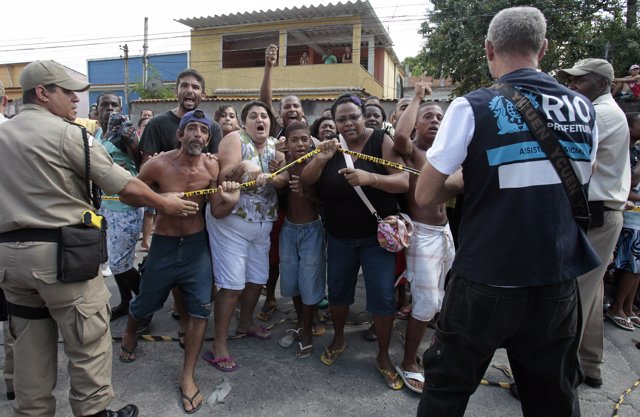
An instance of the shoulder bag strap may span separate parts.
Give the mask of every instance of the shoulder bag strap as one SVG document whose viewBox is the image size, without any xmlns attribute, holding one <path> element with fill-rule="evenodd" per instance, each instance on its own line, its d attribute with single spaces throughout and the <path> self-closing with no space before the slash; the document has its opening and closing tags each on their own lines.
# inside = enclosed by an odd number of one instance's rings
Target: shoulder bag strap
<svg viewBox="0 0 640 417">
<path fill-rule="evenodd" d="M 547 126 L 547 122 L 533 106 L 530 100 L 517 89 L 506 83 L 495 83 L 489 88 L 500 92 L 506 99 L 512 103 L 525 120 L 530 130 L 556 171 L 563 185 L 565 191 L 571 203 L 573 215 L 581 228 L 588 230 L 590 215 L 587 198 L 582 185 L 565 151 L 561 146 L 554 132 Z"/>
<path fill-rule="evenodd" d="M 354 186 L 353 188 L 362 200 L 369 210 L 376 218 L 379 222 L 382 221 L 377 212 L 369 200 L 360 186 Z M 353 160 L 352 160 L 350 155 L 343 153 L 346 165 L 349 168 L 354 168 Z M 349 150 L 348 146 L 342 135 L 340 133 L 339 137 L 340 143 L 344 149 Z"/>
<path fill-rule="evenodd" d="M 85 184 L 87 195 L 89 196 L 90 202 L 95 208 L 97 211 L 101 205 L 101 195 L 99 187 L 94 183 L 91 182 L 90 177 L 90 147 L 88 134 L 87 130 L 84 126 L 78 125 L 81 128 L 83 139 L 85 158 Z"/>
</svg>

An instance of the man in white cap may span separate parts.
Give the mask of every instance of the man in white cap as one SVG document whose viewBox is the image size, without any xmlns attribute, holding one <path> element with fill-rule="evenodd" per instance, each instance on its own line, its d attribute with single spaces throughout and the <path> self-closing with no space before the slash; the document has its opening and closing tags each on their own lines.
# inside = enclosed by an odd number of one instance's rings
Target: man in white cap
<svg viewBox="0 0 640 417">
<path fill-rule="evenodd" d="M 623 99 L 636 99 L 640 98 L 640 65 L 636 64 L 630 65 L 629 71 L 630 75 L 622 78 L 613 78 L 612 83 L 612 93 L 614 97 L 619 97 Z"/>
<path fill-rule="evenodd" d="M 602 59 L 586 58 L 575 63 L 573 68 L 558 70 L 558 79 L 568 81 L 569 88 L 587 97 L 593 104 L 595 110 L 598 139 L 596 158 L 596 167 L 589 183 L 588 199 L 592 220 L 587 236 L 601 261 L 600 266 L 577 278 L 580 295 L 583 319 L 579 355 L 585 378 L 584 383 L 596 389 L 602 385 L 601 368 L 603 357 L 603 328 L 602 305 L 604 288 L 603 277 L 621 231 L 623 220 L 623 212 L 631 186 L 631 174 L 629 152 L 629 130 L 625 115 L 613 98 L 610 92 L 614 71 L 610 63 Z"/>
<path fill-rule="evenodd" d="M 109 326 L 109 293 L 98 271 L 99 259 L 95 258 L 95 276 L 83 277 L 75 282 L 61 282 L 63 275 L 59 273 L 58 252 L 62 227 L 82 224 L 83 212 L 92 209 L 91 180 L 107 193 L 117 193 L 126 204 L 138 206 L 147 205 L 167 213 L 188 215 L 197 213 L 197 204 L 180 199 L 182 193 L 161 196 L 112 161 L 105 149 L 79 126 L 70 122 L 76 118 L 78 98 L 75 92 L 86 91 L 91 85 L 70 76 L 62 65 L 54 61 L 35 61 L 25 67 L 20 76 L 24 106 L 21 112 L 9 122 L 0 125 L 0 152 L 3 156 L 0 173 L 3 178 L 15 178 L 16 173 L 21 174 L 18 180 L 1 182 L 0 194 L 12 197 L 0 199 L 0 264 L 3 268 L 0 286 L 5 293 L 11 317 L 10 330 L 15 339 L 14 350 L 15 367 L 14 376 L 15 399 L 14 414 L 20 416 L 54 417 L 56 400 L 53 395 L 57 377 L 58 330 L 62 333 L 70 380 L 69 402 L 73 416 L 136 417 L 139 411 L 135 405 L 128 405 L 118 411 L 106 410 L 114 396 L 111 380 L 112 366 L 112 350 Z"/>
</svg>

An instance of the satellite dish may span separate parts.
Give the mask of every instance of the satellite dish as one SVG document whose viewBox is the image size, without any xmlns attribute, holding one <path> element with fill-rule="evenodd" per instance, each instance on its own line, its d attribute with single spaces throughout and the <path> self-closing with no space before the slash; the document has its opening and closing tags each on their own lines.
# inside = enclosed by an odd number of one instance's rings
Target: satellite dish
<svg viewBox="0 0 640 417">
<path fill-rule="evenodd" d="M 148 80 L 146 85 L 146 89 L 153 92 L 157 92 L 163 88 L 163 83 L 161 79 L 157 77 L 153 77 Z"/>
</svg>

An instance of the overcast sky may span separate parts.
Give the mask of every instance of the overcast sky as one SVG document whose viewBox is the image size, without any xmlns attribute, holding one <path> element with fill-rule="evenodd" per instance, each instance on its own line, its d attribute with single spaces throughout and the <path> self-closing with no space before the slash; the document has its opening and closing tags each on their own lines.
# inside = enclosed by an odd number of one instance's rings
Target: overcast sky
<svg viewBox="0 0 640 417">
<path fill-rule="evenodd" d="M 144 17 L 148 17 L 149 54 L 166 52 L 185 51 L 190 49 L 189 28 L 172 20 L 178 19 L 218 15 L 259 10 L 297 7 L 333 3 L 338 1 L 239 0 L 235 1 L 190 0 L 183 2 L 128 1 L 92 2 L 73 0 L 19 0 L 4 2 L 2 16 L 0 50 L 0 63 L 26 62 L 38 59 L 54 59 L 82 73 L 87 74 L 86 60 L 96 58 L 113 58 L 121 55 L 119 45 L 128 44 L 130 55 L 141 55 L 144 29 Z M 393 6 L 389 0 L 369 0 L 383 25 L 388 31 L 394 43 L 394 49 L 399 59 L 416 55 L 422 46 L 422 38 L 417 33 L 421 22 L 425 20 L 428 2 L 416 0 L 400 0 Z"/>
</svg>

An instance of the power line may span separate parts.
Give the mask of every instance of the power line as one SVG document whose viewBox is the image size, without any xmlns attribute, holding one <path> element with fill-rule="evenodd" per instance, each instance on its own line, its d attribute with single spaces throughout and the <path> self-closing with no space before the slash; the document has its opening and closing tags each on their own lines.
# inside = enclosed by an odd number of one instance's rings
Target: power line
<svg viewBox="0 0 640 417">
<path fill-rule="evenodd" d="M 45 51 L 55 49 L 72 48 L 105 45 L 127 42 L 142 42 L 144 35 L 137 35 L 86 38 L 79 35 L 73 39 L 68 39 L 34 38 L 35 43 L 28 39 L 23 38 L 18 41 L 22 43 L 13 44 L 14 39 L 4 40 L 0 49 L 0 53 L 5 52 L 22 52 L 40 50 Z M 149 41 L 157 41 L 181 39 L 196 39 L 202 36 L 211 36 L 209 35 L 202 35 L 192 32 L 179 31 L 181 32 L 169 32 L 153 34 L 149 35 Z M 412 15 L 400 15 L 389 19 L 379 19 L 380 23 L 384 26 L 385 23 L 400 23 L 423 22 L 425 17 Z M 341 25 L 323 25 L 318 21 L 318 25 L 311 28 L 316 29 L 344 28 L 345 24 Z M 252 33 L 250 32 L 245 32 L 246 28 L 240 28 L 236 29 L 230 28 L 225 34 L 227 36 L 239 33 Z M 371 17 L 372 18 L 363 17 L 361 20 L 363 27 L 375 22 L 377 18 Z M 301 24 L 300 28 L 309 28 L 309 24 Z"/>
</svg>

